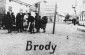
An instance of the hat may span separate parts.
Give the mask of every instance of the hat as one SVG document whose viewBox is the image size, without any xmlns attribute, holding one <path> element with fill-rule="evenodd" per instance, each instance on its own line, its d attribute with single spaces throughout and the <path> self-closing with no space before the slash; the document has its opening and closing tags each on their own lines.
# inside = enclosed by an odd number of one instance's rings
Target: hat
<svg viewBox="0 0 85 55">
<path fill-rule="evenodd" d="M 12 7 L 10 5 L 8 9 L 10 11 L 12 11 Z"/>
</svg>

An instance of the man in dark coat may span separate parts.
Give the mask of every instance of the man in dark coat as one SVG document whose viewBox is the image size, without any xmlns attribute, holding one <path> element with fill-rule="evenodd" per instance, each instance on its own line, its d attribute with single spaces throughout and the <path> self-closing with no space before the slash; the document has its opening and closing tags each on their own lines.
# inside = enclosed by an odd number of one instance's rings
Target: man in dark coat
<svg viewBox="0 0 85 55">
<path fill-rule="evenodd" d="M 23 22 L 24 14 L 22 13 L 23 11 L 21 8 L 20 11 L 17 15 L 16 18 L 16 28 L 18 32 L 22 32 L 23 28 Z"/>
<path fill-rule="evenodd" d="M 13 8 L 9 7 L 9 11 L 7 12 L 5 25 L 8 30 L 8 33 L 11 33 L 12 29 L 13 21 L 14 18 L 15 20 L 14 15 L 12 15 L 13 11 L 12 13 L 12 9 Z"/>
<path fill-rule="evenodd" d="M 35 18 L 32 16 L 31 15 L 29 12 L 28 22 L 29 24 L 29 31 L 30 33 L 34 33 L 34 22 Z"/>
<path fill-rule="evenodd" d="M 73 24 L 76 25 L 76 18 L 73 18 L 72 21 Z"/>
<path fill-rule="evenodd" d="M 37 31 L 35 32 L 40 32 L 41 22 L 41 18 L 36 12 L 35 21 L 35 27 Z"/>
<path fill-rule="evenodd" d="M 41 29 L 43 29 L 43 32 L 46 32 L 46 25 L 48 21 L 47 16 L 43 16 L 41 21 L 41 25 L 42 25 Z"/>
</svg>

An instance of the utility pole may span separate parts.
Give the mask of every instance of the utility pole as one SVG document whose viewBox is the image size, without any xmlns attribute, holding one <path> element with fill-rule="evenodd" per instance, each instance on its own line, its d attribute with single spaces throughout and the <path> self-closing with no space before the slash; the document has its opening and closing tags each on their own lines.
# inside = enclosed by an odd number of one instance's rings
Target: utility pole
<svg viewBox="0 0 85 55">
<path fill-rule="evenodd" d="M 77 15 L 76 12 L 77 0 L 75 1 L 75 5 L 72 5 L 73 10 L 74 8 L 75 16 Z"/>
<path fill-rule="evenodd" d="M 76 13 L 76 7 L 72 5 L 72 8 L 74 9 L 75 15 Z"/>
<path fill-rule="evenodd" d="M 57 8 L 57 4 L 55 4 L 55 11 L 54 18 L 53 29 L 53 35 L 55 33 L 55 29 L 56 19 L 56 14 L 57 10 L 56 12 Z"/>
</svg>

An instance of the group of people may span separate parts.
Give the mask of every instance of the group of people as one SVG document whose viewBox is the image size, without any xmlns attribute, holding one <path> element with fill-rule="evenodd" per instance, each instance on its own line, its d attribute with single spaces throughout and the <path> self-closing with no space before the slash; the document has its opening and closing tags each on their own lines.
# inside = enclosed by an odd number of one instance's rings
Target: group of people
<svg viewBox="0 0 85 55">
<path fill-rule="evenodd" d="M 20 11 L 16 16 L 16 18 L 13 12 L 12 13 L 12 9 L 9 9 L 9 10 L 6 15 L 5 13 L 2 20 L 3 27 L 4 25 L 5 27 L 8 31 L 8 33 L 10 33 L 14 30 L 13 29 L 17 31 L 17 32 L 21 32 L 25 30 L 26 30 L 31 33 L 40 32 L 40 28 L 43 29 L 43 32 L 46 32 L 45 28 L 46 29 L 47 20 L 47 16 L 43 16 L 41 19 L 41 15 L 40 17 L 38 13 L 37 12 L 35 17 L 34 17 L 30 14 L 32 13 L 23 13 L 23 11 L 21 8 Z M 35 32 L 35 30 L 36 30 L 36 31 Z"/>
</svg>

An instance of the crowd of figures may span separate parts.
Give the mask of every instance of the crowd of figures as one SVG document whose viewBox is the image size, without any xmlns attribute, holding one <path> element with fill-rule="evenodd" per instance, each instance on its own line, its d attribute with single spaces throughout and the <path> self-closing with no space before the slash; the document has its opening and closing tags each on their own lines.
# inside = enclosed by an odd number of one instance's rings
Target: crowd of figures
<svg viewBox="0 0 85 55">
<path fill-rule="evenodd" d="M 40 28 L 43 29 L 43 32 L 46 32 L 45 28 L 46 29 L 47 20 L 47 16 L 43 16 L 41 19 L 41 15 L 40 17 L 38 13 L 37 12 L 35 17 L 34 17 L 30 14 L 32 13 L 23 13 L 23 11 L 21 8 L 20 11 L 16 16 L 16 18 L 13 12 L 11 11 L 13 10 L 9 10 L 6 15 L 5 13 L 2 20 L 3 27 L 4 25 L 5 27 L 8 31 L 8 33 L 10 33 L 14 30 L 18 31 L 16 32 L 21 32 L 25 30 L 26 30 L 31 33 L 33 33 L 40 32 Z M 36 28 L 36 32 L 35 30 Z"/>
</svg>

